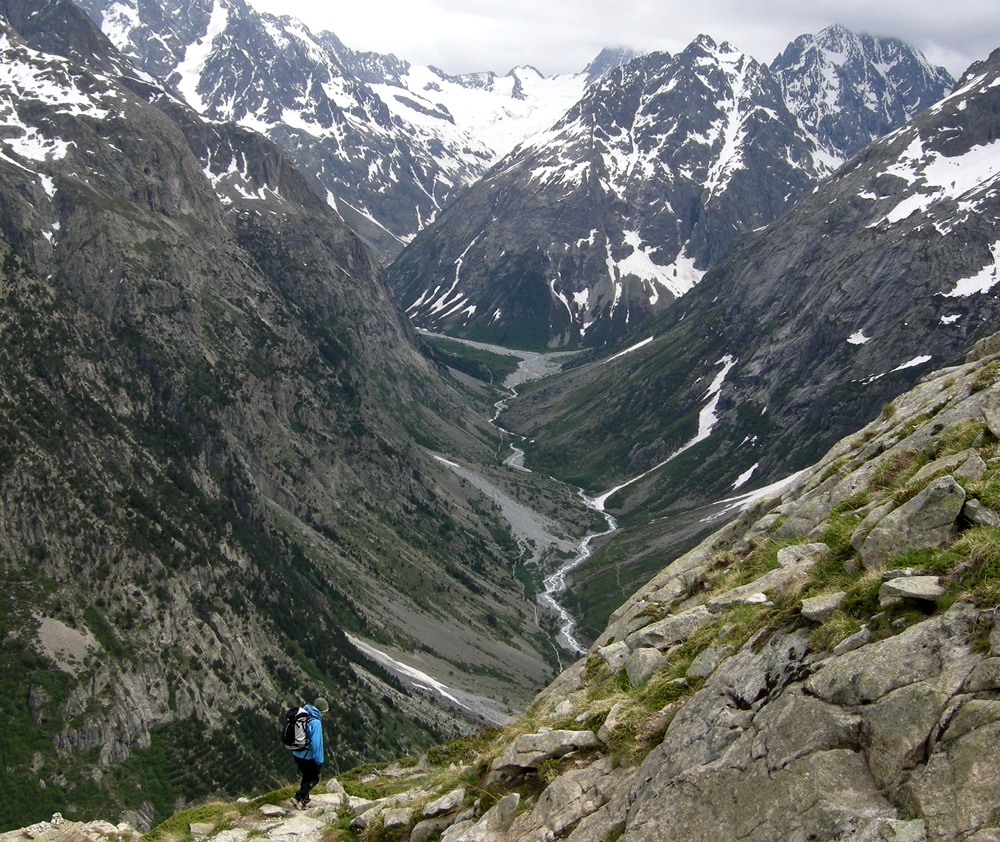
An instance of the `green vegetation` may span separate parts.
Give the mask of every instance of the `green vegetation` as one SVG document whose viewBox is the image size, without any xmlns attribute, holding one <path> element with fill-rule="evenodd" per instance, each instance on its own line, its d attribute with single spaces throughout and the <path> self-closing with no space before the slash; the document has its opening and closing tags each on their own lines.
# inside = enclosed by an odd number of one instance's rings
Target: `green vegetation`
<svg viewBox="0 0 1000 842">
<path fill-rule="evenodd" d="M 238 308 L 226 299 L 220 283 L 206 281 L 189 306 L 204 308 L 201 336 L 177 338 L 183 323 L 153 306 L 105 324 L 81 305 L 70 282 L 26 278 L 21 261 L 5 248 L 0 288 L 0 458 L 5 498 L 17 500 L 31 544 L 20 548 L 16 529 L 8 537 L 9 557 L 0 558 L 5 588 L 0 599 L 0 713 L 7 725 L 0 736 L 0 828 L 26 825 L 60 811 L 70 819 L 103 818 L 151 803 L 158 818 L 205 794 L 230 795 L 273 784 L 292 772 L 286 753 L 274 752 L 276 712 L 260 694 L 276 687 L 285 704 L 321 687 L 330 689 L 331 763 L 344 766 L 427 746 L 454 732 L 446 721 L 422 723 L 357 677 L 357 663 L 402 694 L 397 680 L 353 649 L 342 629 L 375 637 L 340 564 L 381 576 L 390 564 L 402 589 L 424 579 L 441 584 L 446 563 L 462 558 L 453 587 L 487 590 L 509 574 L 510 532 L 489 532 L 498 516 L 455 506 L 420 479 L 409 442 L 364 415 L 359 388 L 342 370 L 356 353 L 344 321 L 318 317 L 308 326 L 315 352 L 305 343 L 291 356 L 280 315 L 273 329 L 248 314 L 242 290 Z M 113 708 L 126 703 L 123 674 L 153 676 L 152 704 L 165 707 L 165 723 L 151 731 L 149 747 L 93 775 L 100 762 L 84 735 L 119 724 Z M 60 668 L 41 651 L 32 610 L 93 635 L 100 651 L 75 672 Z M 271 508 L 261 481 L 278 486 L 347 464 L 370 485 L 361 488 L 336 475 L 336 506 L 303 480 L 304 498 L 291 515 Z M 149 289 L 133 293 L 167 301 L 178 293 L 166 259 L 175 244 L 153 237 L 139 245 L 135 270 Z M 229 647 L 205 643 L 217 635 L 243 635 L 245 622 L 272 649 L 261 649 L 269 681 L 259 685 Z M 191 712 L 192 684 L 227 688 L 221 695 L 240 700 L 232 709 Z M 289 417 L 242 427 L 233 422 L 258 397 L 261 389 L 268 412 Z M 437 590 L 411 588 L 428 604 L 448 604 L 447 581 Z M 160 634 L 171 622 L 192 632 L 168 646 Z M 271 406 L 272 391 L 294 395 L 287 407 Z M 497 616 L 498 637 L 514 627 L 515 617 Z M 55 736 L 81 748 L 57 757 Z"/>
<path fill-rule="evenodd" d="M 487 384 L 501 386 L 508 375 L 518 370 L 520 358 L 513 355 L 496 353 L 453 340 L 429 336 L 424 338 L 433 350 L 433 357 L 437 362 L 455 369 Z"/>
<path fill-rule="evenodd" d="M 637 762 L 660 738 L 676 710 L 671 704 L 691 692 L 685 672 L 693 657 L 710 647 L 723 644 L 737 648 L 756 636 L 762 640 L 779 629 L 790 630 L 800 625 L 812 628 L 811 641 L 816 649 L 831 649 L 866 625 L 875 639 L 896 634 L 936 609 L 934 605 L 899 602 L 880 606 L 881 573 L 864 571 L 850 542 L 865 510 L 889 499 L 897 504 L 917 492 L 911 486 L 912 477 L 931 457 L 924 451 L 904 451 L 884 459 L 873 475 L 870 488 L 834 506 L 820 534 L 759 543 L 745 558 L 726 552 L 717 555 L 713 571 L 702 585 L 705 599 L 755 579 L 777 566 L 776 553 L 784 546 L 818 540 L 829 547 L 805 579 L 773 596 L 765 605 L 735 605 L 724 610 L 719 619 L 696 632 L 682 645 L 669 650 L 667 664 L 642 688 L 631 688 L 621 675 L 610 676 L 602 659 L 591 657 L 587 667 L 587 701 L 576 705 L 567 722 L 619 706 L 609 747 L 622 762 Z M 936 606 L 941 611 L 960 599 L 985 607 L 1000 606 L 1000 527 L 979 526 L 964 530 L 949 546 L 905 551 L 887 562 L 885 568 L 910 568 L 914 574 L 940 576 L 947 590 Z M 1000 462 L 993 458 L 998 444 L 979 421 L 958 424 L 941 431 L 935 441 L 934 458 L 942 458 L 975 447 L 990 466 L 984 479 L 964 482 L 968 495 L 996 510 L 1000 497 Z M 798 611 L 802 599 L 838 591 L 846 592 L 839 610 L 818 626 L 806 623 Z M 842 461 L 827 476 L 834 476 L 844 466 Z"/>
<path fill-rule="evenodd" d="M 994 361 L 985 365 L 977 372 L 970 385 L 970 390 L 974 392 L 983 390 L 991 386 L 1000 381 L 1000 361 Z"/>
<path fill-rule="evenodd" d="M 573 705 L 554 719 L 548 702 L 531 706 L 517 722 L 430 748 L 422 758 L 411 755 L 388 767 L 385 763 L 359 766 L 339 777 L 349 794 L 374 800 L 419 787 L 428 794 L 414 805 L 417 817 L 421 805 L 458 787 L 466 788 L 469 802 L 481 798 L 487 806 L 512 790 L 532 797 L 574 764 L 572 759 L 548 760 L 535 771 L 499 783 L 488 777 L 491 761 L 518 736 L 544 727 L 595 730 L 608 723 L 610 732 L 603 750 L 616 764 L 636 765 L 662 740 L 670 724 L 703 681 L 687 674 L 695 658 L 716 647 L 764 646 L 773 635 L 806 627 L 814 649 L 830 649 L 866 626 L 875 639 L 891 636 L 961 598 L 984 607 L 1000 605 L 1000 528 L 986 525 L 964 529 L 948 546 L 903 551 L 886 565 L 941 577 L 948 591 L 936 605 L 901 602 L 880 606 L 881 573 L 865 571 L 850 540 L 868 508 L 901 497 L 928 455 L 909 451 L 885 459 L 869 490 L 858 493 L 834 506 L 818 533 L 760 540 L 745 553 L 728 550 L 718 552 L 699 581 L 689 584 L 690 592 L 705 600 L 756 579 L 777 567 L 777 554 L 785 547 L 818 540 L 830 547 L 804 578 L 773 594 L 767 603 L 730 605 L 679 644 L 666 651 L 664 664 L 644 683 L 633 687 L 623 672 L 612 673 L 603 659 L 593 655 L 585 662 L 582 690 L 572 695 Z M 245 811 L 267 801 L 272 804 L 290 795 L 291 788 L 278 789 L 247 806 L 208 804 L 170 819 L 153 832 L 153 842 L 188 842 L 187 827 L 193 821 L 209 821 L 218 829 L 238 826 Z M 981 456 L 991 458 L 998 444 L 978 422 L 941 431 L 935 456 L 946 456 L 976 446 Z M 847 594 L 836 613 L 818 625 L 807 622 L 800 614 L 801 599 L 837 591 Z M 994 499 L 1000 479 L 1000 463 L 993 460 L 984 478 L 966 483 L 968 495 Z M 376 821 L 361 837 L 369 842 L 388 842 L 405 837 L 411 828 L 389 831 Z M 165 732 L 157 737 L 142 765 L 160 766 L 155 757 L 178 738 Z M 330 826 L 327 842 L 356 839 L 344 820 Z M 142 789 L 153 797 L 163 783 L 147 771 L 141 776 Z M 659 619 L 671 606 L 650 606 L 649 620 Z M 586 751 L 574 759 L 586 762 Z M 988 636 L 991 626 L 980 633 Z"/>
</svg>

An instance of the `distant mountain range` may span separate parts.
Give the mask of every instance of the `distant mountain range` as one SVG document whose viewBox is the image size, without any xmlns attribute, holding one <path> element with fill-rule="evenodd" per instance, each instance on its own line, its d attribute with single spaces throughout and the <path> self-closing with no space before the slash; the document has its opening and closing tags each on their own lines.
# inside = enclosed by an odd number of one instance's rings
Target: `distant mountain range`
<svg viewBox="0 0 1000 842">
<path fill-rule="evenodd" d="M 433 67 L 418 67 L 390 55 L 353 51 L 330 32 L 312 33 L 299 20 L 259 13 L 243 0 L 84 0 L 78 3 L 135 65 L 170 84 L 205 117 L 233 121 L 267 135 L 291 155 L 313 186 L 386 259 L 391 259 L 416 232 L 434 220 L 453 193 L 480 177 L 495 160 L 527 136 L 549 126 L 579 99 L 589 81 L 629 54 L 608 50 L 581 73 L 547 78 L 531 67 L 517 68 L 505 76 L 488 73 L 451 76 Z"/>
<path fill-rule="evenodd" d="M 581 73 L 545 78 L 531 67 L 456 77 L 391 56 L 351 50 L 330 32 L 315 34 L 295 19 L 258 13 L 243 0 L 78 0 L 120 50 L 138 66 L 173 86 L 200 113 L 260 131 L 283 147 L 330 205 L 392 265 L 392 283 L 415 325 L 459 336 L 532 348 L 605 345 L 689 291 L 741 234 L 774 220 L 852 154 L 942 97 L 954 81 L 899 40 L 857 35 L 838 25 L 795 40 L 768 68 L 732 46 L 701 37 L 676 56 L 607 50 Z"/>
<path fill-rule="evenodd" d="M 899 41 L 858 36 L 836 25 L 815 36 L 799 37 L 769 68 L 731 46 L 700 37 L 681 53 L 644 55 L 602 78 L 552 129 L 525 142 L 452 203 L 391 265 L 392 280 L 411 318 L 419 326 L 464 337 L 525 347 L 600 346 L 617 338 L 690 291 L 742 234 L 776 220 L 850 155 L 942 97 L 954 81 Z"/>
</svg>

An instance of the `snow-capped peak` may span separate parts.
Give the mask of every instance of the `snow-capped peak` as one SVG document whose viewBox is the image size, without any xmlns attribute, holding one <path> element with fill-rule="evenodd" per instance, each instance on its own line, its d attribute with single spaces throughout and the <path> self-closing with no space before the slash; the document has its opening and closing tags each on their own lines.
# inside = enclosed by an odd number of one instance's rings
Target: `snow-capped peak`
<svg viewBox="0 0 1000 842">
<path fill-rule="evenodd" d="M 931 66 L 919 52 L 898 40 L 857 34 L 840 25 L 833 25 L 816 34 L 802 35 L 790 44 L 771 64 L 771 69 L 779 80 L 787 103 L 813 137 L 818 147 L 836 164 L 845 160 L 861 148 L 941 99 L 955 82 L 944 68 Z"/>
</svg>

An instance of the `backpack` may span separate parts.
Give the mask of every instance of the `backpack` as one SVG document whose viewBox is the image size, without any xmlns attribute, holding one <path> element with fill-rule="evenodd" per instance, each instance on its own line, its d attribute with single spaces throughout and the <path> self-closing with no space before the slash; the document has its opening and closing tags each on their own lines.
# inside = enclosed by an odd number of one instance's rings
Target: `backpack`
<svg viewBox="0 0 1000 842">
<path fill-rule="evenodd" d="M 307 749 L 310 744 L 307 726 L 309 715 L 303 707 L 292 707 L 286 712 L 285 719 L 281 734 L 282 743 L 290 750 L 295 751 Z"/>
</svg>

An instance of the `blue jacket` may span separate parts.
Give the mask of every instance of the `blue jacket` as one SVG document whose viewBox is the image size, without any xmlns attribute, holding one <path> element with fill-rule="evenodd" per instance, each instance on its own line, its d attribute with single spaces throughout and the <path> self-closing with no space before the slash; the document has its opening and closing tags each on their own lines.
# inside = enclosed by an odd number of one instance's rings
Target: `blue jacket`
<svg viewBox="0 0 1000 842">
<path fill-rule="evenodd" d="M 321 713 L 313 706 L 307 704 L 302 707 L 309 715 L 306 727 L 310 743 L 307 749 L 292 752 L 294 757 L 311 760 L 320 765 L 324 763 L 325 757 L 324 750 Z"/>
</svg>

